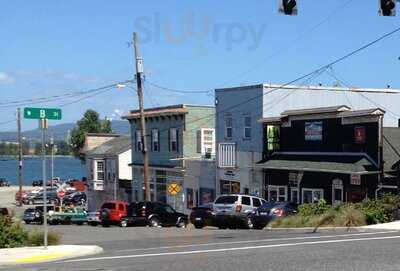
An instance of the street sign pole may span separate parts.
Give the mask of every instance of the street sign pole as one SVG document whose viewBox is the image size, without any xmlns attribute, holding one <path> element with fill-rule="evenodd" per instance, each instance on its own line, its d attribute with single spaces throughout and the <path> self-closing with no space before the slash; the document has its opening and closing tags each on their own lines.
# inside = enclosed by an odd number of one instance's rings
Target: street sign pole
<svg viewBox="0 0 400 271">
<path fill-rule="evenodd" d="M 47 123 L 47 119 L 40 119 L 40 126 L 42 134 L 42 169 L 43 189 L 43 211 L 44 231 L 44 249 L 47 249 L 48 243 L 48 238 L 47 217 L 47 188 L 46 167 L 46 154 L 45 143 L 46 135 Z"/>
</svg>

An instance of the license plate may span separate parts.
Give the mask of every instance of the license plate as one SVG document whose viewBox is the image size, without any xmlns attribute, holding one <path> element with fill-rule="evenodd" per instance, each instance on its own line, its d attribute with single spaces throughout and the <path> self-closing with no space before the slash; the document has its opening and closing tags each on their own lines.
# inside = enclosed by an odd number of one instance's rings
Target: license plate
<svg viewBox="0 0 400 271">
<path fill-rule="evenodd" d="M 201 217 L 197 217 L 196 216 L 195 221 L 201 221 L 203 219 Z"/>
<path fill-rule="evenodd" d="M 260 212 L 260 215 L 267 215 L 269 213 L 265 212 Z"/>
</svg>

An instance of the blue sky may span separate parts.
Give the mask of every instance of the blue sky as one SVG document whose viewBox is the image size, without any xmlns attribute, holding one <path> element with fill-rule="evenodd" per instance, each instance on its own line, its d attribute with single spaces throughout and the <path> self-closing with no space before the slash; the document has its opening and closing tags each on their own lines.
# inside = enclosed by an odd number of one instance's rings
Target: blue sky
<svg viewBox="0 0 400 271">
<path fill-rule="evenodd" d="M 217 87 L 224 87 L 266 82 L 284 83 L 313 70 L 399 26 L 400 17 L 386 18 L 378 16 L 378 0 L 323 0 L 299 0 L 299 16 L 278 15 L 276 0 L 233 1 L 114 1 L 17 1 L 3 1 L 0 14 L 0 102 L 7 102 L 89 89 L 132 78 L 134 73 L 133 52 L 126 44 L 132 37 L 132 32 L 137 31 L 142 39 L 141 48 L 147 80 L 166 87 L 185 90 L 212 90 Z M 353 85 L 363 87 L 384 87 L 388 84 L 400 88 L 399 70 L 400 66 L 400 34 L 397 34 L 335 66 L 334 70 Z M 87 100 L 64 107 L 64 122 L 77 121 L 88 107 L 99 111 L 102 116 L 116 117 L 115 110 L 122 112 L 137 108 L 136 94 L 130 89 L 109 91 Z M 178 103 L 213 104 L 212 94 L 178 94 L 159 89 L 145 83 L 145 105 L 150 106 Z M 0 107 L 0 123 L 14 118 L 15 107 Z M 313 82 L 331 86 L 335 80 L 324 73 Z M 73 99 L 36 105 L 40 106 L 57 107 Z M 0 125 L 0 131 L 13 130 L 15 123 Z M 24 121 L 24 130 L 36 127 L 36 122 Z"/>
</svg>

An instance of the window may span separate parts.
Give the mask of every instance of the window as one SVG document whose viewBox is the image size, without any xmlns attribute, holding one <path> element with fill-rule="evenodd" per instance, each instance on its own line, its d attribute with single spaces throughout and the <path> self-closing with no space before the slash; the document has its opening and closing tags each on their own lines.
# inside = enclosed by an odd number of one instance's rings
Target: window
<svg viewBox="0 0 400 271">
<path fill-rule="evenodd" d="M 254 207 L 258 207 L 261 206 L 261 202 L 260 199 L 254 198 L 252 198 L 253 204 Z"/>
<path fill-rule="evenodd" d="M 169 132 L 169 147 L 171 152 L 177 152 L 179 151 L 178 148 L 179 130 L 175 128 L 171 128 Z"/>
<path fill-rule="evenodd" d="M 136 132 L 136 150 L 138 151 L 142 151 L 143 149 L 142 139 L 141 132 L 142 131 L 138 130 Z"/>
<path fill-rule="evenodd" d="M 215 129 L 202 128 L 198 133 L 197 150 L 197 152 L 203 154 L 201 155 L 210 154 L 215 154 Z"/>
<path fill-rule="evenodd" d="M 192 209 L 194 206 L 194 192 L 192 188 L 187 188 L 186 191 L 186 205 L 187 209 Z"/>
<path fill-rule="evenodd" d="M 283 202 L 287 201 L 287 187 L 285 186 L 277 186 L 269 185 L 268 188 L 268 201 L 274 201 Z"/>
<path fill-rule="evenodd" d="M 244 116 L 244 138 L 248 139 L 251 138 L 251 116 Z"/>
<path fill-rule="evenodd" d="M 242 204 L 245 205 L 251 206 L 251 201 L 250 197 L 246 196 L 242 196 Z"/>
<path fill-rule="evenodd" d="M 319 189 L 303 188 L 302 191 L 302 203 L 315 203 L 319 201 L 319 200 L 323 198 L 323 189 Z"/>
<path fill-rule="evenodd" d="M 124 205 L 123 204 L 119 204 L 119 209 L 120 211 L 124 211 Z"/>
<path fill-rule="evenodd" d="M 291 202 L 295 203 L 299 203 L 299 191 L 297 187 L 291 187 L 290 189 L 290 193 L 291 197 L 290 198 Z"/>
<path fill-rule="evenodd" d="M 228 138 L 232 138 L 233 134 L 232 119 L 233 118 L 229 117 L 225 119 L 225 137 Z"/>
<path fill-rule="evenodd" d="M 236 144 L 234 143 L 221 143 L 219 144 L 218 157 L 218 166 L 222 168 L 236 167 Z"/>
<path fill-rule="evenodd" d="M 231 204 L 235 203 L 238 199 L 238 196 L 221 196 L 216 199 L 215 204 Z"/>
<path fill-rule="evenodd" d="M 96 161 L 97 176 L 97 180 L 104 180 L 104 161 Z"/>
<path fill-rule="evenodd" d="M 220 193 L 223 194 L 236 194 L 240 193 L 240 182 L 223 180 L 220 180 Z"/>
<path fill-rule="evenodd" d="M 154 152 L 158 152 L 160 151 L 159 136 L 159 130 L 157 129 L 153 129 L 151 133 L 152 135 L 152 151 Z"/>
</svg>

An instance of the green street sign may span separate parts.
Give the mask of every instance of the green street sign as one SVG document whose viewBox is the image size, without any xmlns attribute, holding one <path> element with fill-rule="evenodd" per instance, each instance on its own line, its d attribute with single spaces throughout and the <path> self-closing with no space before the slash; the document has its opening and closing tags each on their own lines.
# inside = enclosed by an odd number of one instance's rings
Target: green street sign
<svg viewBox="0 0 400 271">
<path fill-rule="evenodd" d="M 61 109 L 53 108 L 24 108 L 24 118 L 29 119 L 42 119 L 57 120 L 61 120 L 62 116 L 62 114 Z"/>
</svg>

